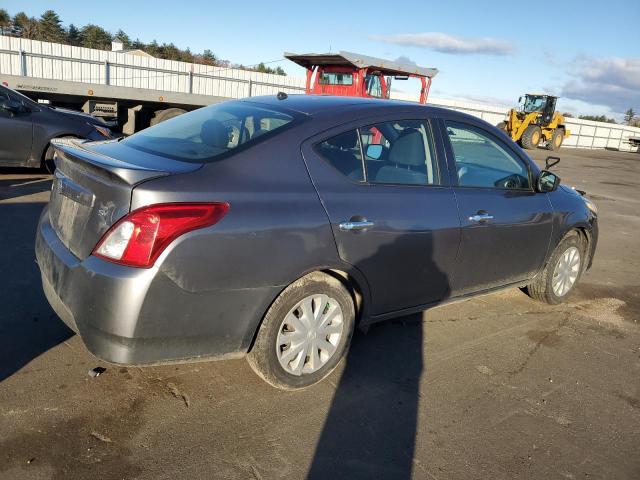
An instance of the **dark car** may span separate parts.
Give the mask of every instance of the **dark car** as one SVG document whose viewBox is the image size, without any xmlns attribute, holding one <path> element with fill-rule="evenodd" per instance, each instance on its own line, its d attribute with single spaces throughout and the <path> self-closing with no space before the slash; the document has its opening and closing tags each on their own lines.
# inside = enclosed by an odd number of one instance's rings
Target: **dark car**
<svg viewBox="0 0 640 480">
<path fill-rule="evenodd" d="M 51 107 L 47 105 L 40 104 L 15 91 L 0 85 L 0 167 L 52 167 L 53 150 L 50 146 L 50 141 L 55 138 L 68 137 L 95 140 L 103 140 L 112 136 L 109 125 L 101 119 L 80 112 Z"/>
<path fill-rule="evenodd" d="M 304 387 L 320 380 L 334 368 L 346 352 L 355 324 L 362 325 L 426 309 L 441 303 L 505 287 L 523 287 L 532 297 L 553 304 L 564 300 L 593 259 L 598 233 L 595 206 L 574 190 L 561 186 L 553 173 L 539 170 L 525 153 L 496 128 L 467 114 L 404 102 L 337 97 L 279 95 L 226 102 L 188 113 L 122 140 L 90 143 L 56 142 L 56 172 L 50 203 L 43 211 L 37 233 L 36 252 L 45 294 L 58 315 L 82 337 L 90 352 L 107 361 L 125 364 L 143 364 L 200 358 L 228 358 L 246 355 L 255 371 L 270 384 L 284 388 Z"/>
</svg>

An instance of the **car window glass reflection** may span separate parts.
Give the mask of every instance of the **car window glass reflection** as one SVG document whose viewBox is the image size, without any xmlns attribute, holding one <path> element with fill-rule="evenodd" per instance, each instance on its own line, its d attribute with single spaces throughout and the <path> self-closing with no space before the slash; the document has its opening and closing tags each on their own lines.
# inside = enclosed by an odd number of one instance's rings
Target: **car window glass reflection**
<svg viewBox="0 0 640 480">
<path fill-rule="evenodd" d="M 515 156 L 497 142 L 474 127 L 453 122 L 447 122 L 447 131 L 454 154 L 459 185 L 466 187 L 499 188 L 506 189 L 530 189 L 528 170 Z"/>
<path fill-rule="evenodd" d="M 317 150 L 324 159 L 328 161 L 331 165 L 348 178 L 358 181 L 364 181 L 364 176 L 361 152 L 358 135 L 356 130 L 352 130 L 333 137 L 321 143 L 317 146 Z"/>
<path fill-rule="evenodd" d="M 404 120 L 400 121 L 386 122 L 365 127 L 360 129 L 367 172 L 368 182 L 375 183 L 414 185 L 433 185 L 439 182 L 436 160 L 430 130 L 425 122 L 417 120 Z"/>
</svg>

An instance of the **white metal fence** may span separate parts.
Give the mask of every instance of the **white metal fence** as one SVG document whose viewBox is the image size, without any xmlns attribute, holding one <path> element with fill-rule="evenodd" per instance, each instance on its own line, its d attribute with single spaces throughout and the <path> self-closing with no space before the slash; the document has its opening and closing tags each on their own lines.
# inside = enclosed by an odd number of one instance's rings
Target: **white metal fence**
<svg viewBox="0 0 640 480">
<path fill-rule="evenodd" d="M 305 81 L 303 78 L 262 73 L 233 68 L 217 67 L 136 55 L 123 52 L 114 52 L 4 36 L 0 36 L 0 73 L 38 78 L 127 87 L 234 98 L 271 94 L 281 91 L 288 93 L 297 93 L 304 91 Z"/>
<path fill-rule="evenodd" d="M 108 85 L 233 98 L 272 94 L 282 91 L 289 93 L 299 93 L 304 91 L 305 79 L 301 77 L 285 76 L 261 73 L 232 68 L 216 67 L 101 50 L 77 47 L 5 36 L 0 36 L 0 74 Z M 640 137 L 640 128 L 571 118 L 567 118 L 566 122 L 571 131 L 571 136 L 563 142 L 566 147 L 618 149 L 624 151 L 636 150 L 628 144 L 629 137 Z M 474 115 L 494 124 L 506 119 L 507 109 L 503 107 L 469 103 L 464 101 L 430 98 L 429 104 L 461 111 Z M 394 98 L 415 100 L 414 96 L 398 93 L 391 94 Z"/>
</svg>

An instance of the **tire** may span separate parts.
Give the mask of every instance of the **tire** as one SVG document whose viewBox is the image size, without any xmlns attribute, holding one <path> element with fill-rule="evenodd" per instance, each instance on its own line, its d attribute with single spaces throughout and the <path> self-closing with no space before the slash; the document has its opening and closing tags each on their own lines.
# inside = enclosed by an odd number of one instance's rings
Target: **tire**
<svg viewBox="0 0 640 480">
<path fill-rule="evenodd" d="M 564 129 L 558 128 L 553 131 L 552 137 L 547 147 L 550 150 L 555 151 L 559 150 L 562 144 L 564 136 Z"/>
<path fill-rule="evenodd" d="M 550 257 L 545 267 L 533 281 L 523 289 L 531 298 L 553 305 L 561 303 L 566 299 L 580 279 L 585 265 L 586 255 L 586 246 L 582 238 L 577 232 L 573 231 L 563 238 L 557 246 Z M 579 256 L 575 273 L 575 278 L 565 291 L 558 291 L 558 288 L 554 289 L 554 282 L 556 270 L 562 258 L 569 252 L 577 252 Z"/>
<path fill-rule="evenodd" d="M 170 109 L 159 110 L 155 112 L 153 117 L 150 120 L 150 126 L 153 126 L 157 124 L 170 119 L 186 113 L 186 110 L 178 108 L 168 108 Z"/>
<path fill-rule="evenodd" d="M 497 124 L 496 127 L 505 133 L 507 133 L 507 122 L 504 121 Z"/>
<path fill-rule="evenodd" d="M 50 143 L 45 151 L 41 164 L 41 168 L 45 169 L 49 174 L 53 174 L 55 171 L 55 164 L 53 160 L 54 150 L 53 146 Z M 61 139 L 73 139 L 78 138 L 71 136 L 66 136 L 57 138 Z"/>
<path fill-rule="evenodd" d="M 536 149 L 540 141 L 542 135 L 540 126 L 534 125 L 529 125 L 525 130 L 521 138 L 521 146 L 526 149 Z"/>
<path fill-rule="evenodd" d="M 287 287 L 276 299 L 265 314 L 254 343 L 247 357 L 248 362 L 257 375 L 276 388 L 291 390 L 307 387 L 320 381 L 332 372 L 346 354 L 354 330 L 355 318 L 354 302 L 350 293 L 338 279 L 320 272 L 314 272 L 296 281 Z M 307 306 L 307 312 L 313 306 L 313 317 L 319 312 L 320 324 L 331 317 L 325 331 L 307 329 L 303 304 Z M 335 348 L 331 354 L 320 346 L 320 341 Z M 294 348 L 297 353 L 287 359 L 286 352 Z M 298 345 L 293 347 L 297 330 L 300 330 Z M 317 355 L 312 360 L 311 349 L 314 344 Z M 329 331 L 323 339 L 319 336 Z M 340 335 L 336 336 L 339 329 Z"/>
</svg>

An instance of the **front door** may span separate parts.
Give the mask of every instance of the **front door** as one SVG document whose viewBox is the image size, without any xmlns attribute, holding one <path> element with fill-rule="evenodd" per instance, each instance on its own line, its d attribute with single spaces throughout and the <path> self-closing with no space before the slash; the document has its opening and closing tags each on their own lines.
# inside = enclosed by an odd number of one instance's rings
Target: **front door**
<svg viewBox="0 0 640 480">
<path fill-rule="evenodd" d="M 369 284 L 371 313 L 378 315 L 439 301 L 450 295 L 450 277 L 459 243 L 460 229 L 455 198 L 449 185 L 442 149 L 434 148 L 432 125 L 428 120 L 402 119 L 331 131 L 307 142 L 303 147 L 303 154 L 330 220 L 340 257 L 363 273 Z"/>
<path fill-rule="evenodd" d="M 534 275 L 544 264 L 552 232 L 552 208 L 547 194 L 534 192 L 533 175 L 529 164 L 514 151 L 512 146 L 480 127 L 465 123 L 445 121 L 444 126 L 448 154 L 451 159 L 450 174 L 458 180 L 454 188 L 459 207 L 462 237 L 461 246 L 453 280 L 454 295 L 459 295 L 479 291 L 525 280 Z"/>
</svg>

